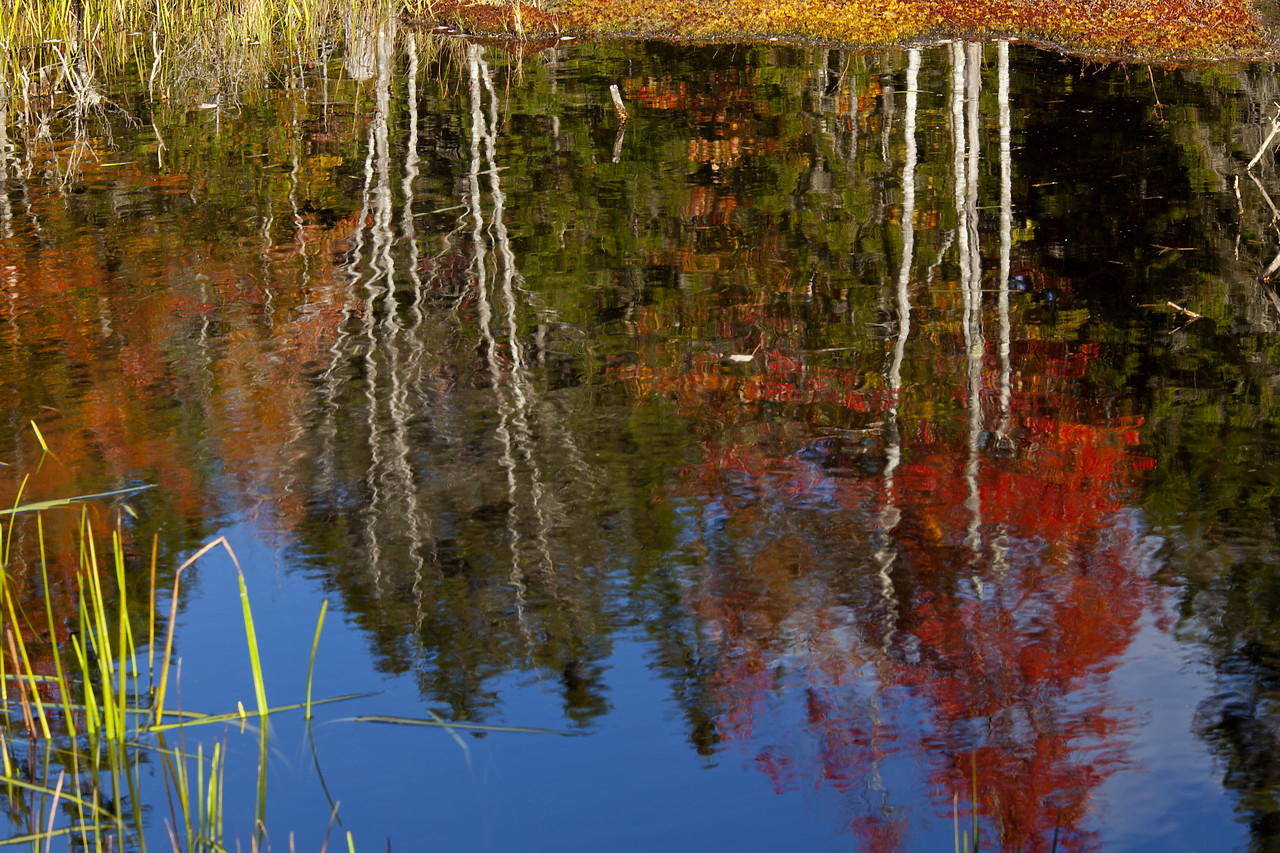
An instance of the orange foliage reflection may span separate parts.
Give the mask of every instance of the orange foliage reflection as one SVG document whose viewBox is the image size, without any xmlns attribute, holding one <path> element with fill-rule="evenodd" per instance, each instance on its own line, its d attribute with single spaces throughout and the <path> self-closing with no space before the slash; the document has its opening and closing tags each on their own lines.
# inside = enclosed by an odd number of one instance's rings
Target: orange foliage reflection
<svg viewBox="0 0 1280 853">
<path fill-rule="evenodd" d="M 346 220 L 324 230 L 309 224 L 298 230 L 298 241 L 263 251 L 270 260 L 248 275 L 241 256 L 221 261 L 207 237 L 170 230 L 162 234 L 145 220 L 119 220 L 108 233 L 60 227 L 59 250 L 43 249 L 33 235 L 18 234 L 0 241 L 0 283 L 8 290 L 0 310 L 0 408 L 9 413 L 11 452 L 0 462 L 0 500 L 7 505 L 67 498 L 147 484 L 164 494 L 164 509 L 181 519 L 179 537 L 217 519 L 228 480 L 247 505 L 270 500 L 274 512 L 298 519 L 304 515 L 303 499 L 265 477 L 287 477 L 295 467 L 290 441 L 308 399 L 307 375 L 325 356 L 341 323 L 348 288 L 335 262 L 354 223 Z M 34 646 L 36 672 L 51 674 L 46 623 L 40 569 L 43 540 L 59 642 L 75 620 L 75 575 L 80 536 L 80 507 L 43 513 L 43 536 L 38 535 L 34 515 L 21 516 L 10 539 L 9 563 L 32 629 L 23 634 Z M 87 505 L 88 517 L 100 538 L 118 525 L 120 509 L 96 502 Z M 47 221 L 59 216 L 62 200 L 37 197 L 33 210 Z M 126 551 L 144 566 L 152 543 L 132 543 L 124 526 Z M 119 258 L 101 245 L 104 239 L 129 246 L 128 258 Z M 36 423 L 53 454 L 43 456 L 31 422 Z M 305 286 L 300 285 L 303 253 L 311 263 Z M 237 329 L 228 335 L 217 330 L 223 322 Z"/>
</svg>

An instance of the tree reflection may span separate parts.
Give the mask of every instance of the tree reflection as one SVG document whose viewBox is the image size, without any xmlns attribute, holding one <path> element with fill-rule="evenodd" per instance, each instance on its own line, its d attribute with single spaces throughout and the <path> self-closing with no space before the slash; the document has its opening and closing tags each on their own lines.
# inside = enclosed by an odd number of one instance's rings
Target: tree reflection
<svg viewBox="0 0 1280 853">
<path fill-rule="evenodd" d="M 740 744 L 781 791 L 830 784 L 850 797 L 854 828 L 869 849 L 893 849 L 903 841 L 909 808 L 882 779 L 902 761 L 926 766 L 936 806 L 949 813 L 953 792 L 968 792 L 972 766 L 979 772 L 978 810 L 1008 849 L 1090 849 L 1089 806 L 1097 785 L 1122 765 L 1135 711 L 1113 698 L 1106 677 L 1125 652 L 1152 593 L 1142 567 L 1145 554 L 1130 505 L 1136 490 L 1131 448 L 1140 439 L 1141 420 L 1079 419 L 1080 398 L 1061 398 L 1031 376 L 1081 375 L 1098 352 L 1014 338 L 1030 303 L 1009 293 L 1012 208 L 1007 49 L 997 50 L 1000 185 L 999 298 L 992 307 L 983 298 L 987 274 L 980 248 L 978 177 L 985 132 L 979 117 L 982 54 L 974 46 L 954 45 L 950 57 L 951 176 L 955 238 L 930 235 L 944 256 L 926 268 L 915 259 L 918 55 L 909 55 L 903 137 L 901 268 L 895 286 L 896 332 L 889 339 L 883 395 L 865 370 L 809 366 L 807 348 L 777 346 L 762 355 L 758 371 L 727 371 L 713 361 L 625 368 L 621 373 L 635 393 L 674 397 L 698 426 L 706 459 L 680 483 L 702 508 L 693 531 L 688 600 L 699 621 L 719 731 Z M 789 341 L 794 321 L 747 303 L 735 326 L 781 324 L 774 341 Z M 944 366 L 940 378 L 904 382 L 901 371 L 912 361 Z M 912 289 L 940 305 L 912 333 Z M 964 402 L 951 417 L 935 418 L 928 411 L 947 396 Z M 643 327 L 661 329 L 673 321 L 653 308 Z M 838 428 L 827 426 L 834 406 L 845 415 Z M 985 321 L 999 328 L 998 341 L 985 340 Z M 924 205 L 948 204 L 934 191 Z"/>
<path fill-rule="evenodd" d="M 15 172 L 0 122 L 0 393 L 12 435 L 36 417 L 67 465 L 45 469 L 41 498 L 151 480 L 162 486 L 172 554 L 232 516 L 252 518 L 315 580 L 334 590 L 373 642 L 378 667 L 415 678 L 425 702 L 460 720 L 502 715 L 501 686 L 518 673 L 558 694 L 571 724 L 590 728 L 611 706 L 609 659 L 618 634 L 641 636 L 703 755 L 734 744 L 782 791 L 825 785 L 844 796 L 846 824 L 870 850 L 903 846 L 923 811 L 945 817 L 978 768 L 977 815 L 1007 849 L 1091 848 L 1090 798 L 1127 758 L 1136 711 L 1116 699 L 1108 681 L 1153 599 L 1144 530 L 1156 518 L 1180 549 L 1223 560 L 1216 525 L 1258 529 L 1256 555 L 1222 576 L 1169 558 L 1193 593 L 1182 629 L 1203 643 L 1233 689 L 1203 707 L 1202 728 L 1250 803 L 1271 794 L 1269 670 L 1270 475 L 1238 492 L 1216 484 L 1214 464 L 1253 484 L 1240 433 L 1272 419 L 1276 353 L 1256 276 L 1276 254 L 1254 204 L 1230 241 L 1154 195 L 1191 201 L 1182 160 L 1208 125 L 1180 121 L 1160 137 L 1117 71 L 1106 95 L 1078 109 L 1081 85 L 1047 59 L 1011 69 L 1009 45 L 957 44 L 882 56 L 760 47 L 731 52 L 592 47 L 590 73 L 477 45 L 440 46 L 385 19 L 352 20 L 345 81 L 313 67 L 236 123 L 225 114 L 204 131 L 165 124 L 167 172 L 133 164 L 120 193 L 88 162 L 83 174 L 105 185 L 75 196 Z M 1256 368 L 1208 325 L 1155 333 L 1162 299 L 1240 306 Z M 603 68 L 634 107 L 623 157 L 613 157 L 617 129 Z M 1097 188 L 1093 156 L 1141 175 Z M 1225 438 L 1207 426 L 1224 406 L 1239 423 Z M 1248 273 L 1217 275 L 1196 246 Z M 1159 489 L 1141 491 L 1153 464 Z"/>
</svg>

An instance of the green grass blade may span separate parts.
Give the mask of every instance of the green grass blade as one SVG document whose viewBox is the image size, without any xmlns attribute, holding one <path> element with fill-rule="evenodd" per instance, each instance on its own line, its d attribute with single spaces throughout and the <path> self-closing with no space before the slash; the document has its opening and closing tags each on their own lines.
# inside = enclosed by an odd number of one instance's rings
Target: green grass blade
<svg viewBox="0 0 1280 853">
<path fill-rule="evenodd" d="M 7 672 L 7 660 L 3 648 L 0 648 L 0 702 L 6 709 L 10 706 L 8 688 L 10 677 L 17 678 L 16 674 L 12 676 Z M 7 574 L 0 567 L 0 599 L 7 601 L 9 597 L 9 583 Z"/>
<path fill-rule="evenodd" d="M 306 701 L 305 719 L 309 721 L 312 715 L 311 710 L 312 685 L 315 659 L 327 608 L 327 599 L 322 604 L 311 651 L 307 682 Z"/>
<path fill-rule="evenodd" d="M 102 591 L 98 560 L 92 525 L 86 512 L 82 510 L 81 534 L 84 547 L 81 567 L 87 582 L 91 649 L 94 653 L 101 684 L 101 718 L 104 732 L 109 742 L 115 742 L 124 736 L 117 728 L 117 713 L 114 681 L 116 673 L 116 662 L 113 658 L 108 627 L 105 598 Z"/>
<path fill-rule="evenodd" d="M 190 819 L 191 811 L 188 782 L 185 764 L 186 759 L 179 750 L 179 755 L 164 754 L 162 760 L 166 783 L 165 788 L 170 797 L 170 816 L 176 823 L 177 819 L 173 807 L 173 798 L 176 796 L 185 826 L 188 844 L 186 849 L 193 850 L 192 839 L 193 833 Z M 175 842 L 174 849 L 180 849 Z"/>
<path fill-rule="evenodd" d="M 31 833 L 0 838 L 0 846 L 4 846 L 24 844 L 35 846 L 38 851 L 38 843 L 57 836 L 68 835 L 76 831 L 77 827 L 70 826 L 46 831 L 41 830 Z"/>
<path fill-rule="evenodd" d="M 238 711 L 234 711 L 216 714 L 205 714 L 189 711 L 165 711 L 164 717 L 178 717 L 176 721 L 168 723 L 155 723 L 148 730 L 154 732 L 161 732 L 190 726 L 236 722 L 242 720 L 242 714 Z M 354 693 L 312 701 L 314 706 L 371 697 L 376 693 Z M 305 708 L 305 703 L 295 703 L 267 709 L 269 714 L 278 713 Z M 396 720 L 390 719 L 376 721 L 391 722 Z M 427 721 L 420 721 L 424 724 L 434 724 Z"/>
<path fill-rule="evenodd" d="M 206 811 L 204 807 L 204 799 L 205 789 L 203 744 L 198 744 L 196 759 L 196 796 L 197 812 L 195 816 L 196 832 L 197 839 L 207 838 Z"/>
<path fill-rule="evenodd" d="M 123 543 L 118 529 L 112 533 L 112 545 L 116 573 L 118 624 L 118 647 L 119 676 L 116 714 L 121 733 L 127 730 L 128 696 L 127 681 L 129 667 L 125 663 L 129 660 L 132 671 L 135 696 L 138 690 L 137 681 L 138 666 L 137 662 L 136 645 L 128 615 L 129 611 L 128 606 Z"/>
<path fill-rule="evenodd" d="M 154 687 L 155 633 L 156 623 L 156 578 L 158 547 L 158 531 L 153 536 L 149 578 L 148 621 L 148 665 L 149 687 Z"/>
<path fill-rule="evenodd" d="M 362 715 L 350 719 L 355 722 L 369 722 L 399 725 L 422 726 L 440 728 L 450 728 L 465 731 L 475 731 L 558 735 L 563 736 L 573 736 L 572 734 L 544 728 L 463 723 L 445 721 L 432 712 L 433 719 L 426 719 L 385 715 Z"/>
<path fill-rule="evenodd" d="M 260 716 L 267 714 L 269 709 L 266 698 L 259 652 L 249 600 L 244 580 L 243 573 L 239 573 L 238 580 L 246 637 L 248 644 L 256 697 Z"/>
<path fill-rule="evenodd" d="M 265 821 L 267 801 L 267 787 L 266 783 L 268 755 L 268 736 L 267 727 L 263 726 L 259 734 L 259 766 L 257 780 L 256 830 L 253 839 L 254 849 L 265 849 L 261 846 L 265 838 Z"/>
<path fill-rule="evenodd" d="M 43 501 L 20 505 L 16 500 L 13 507 L 0 510 L 0 516 L 12 516 L 25 513 L 36 512 L 106 498 L 129 496 L 154 488 L 154 485 L 149 484 L 110 491 Z M 24 476 L 24 485 L 27 480 Z"/>
<path fill-rule="evenodd" d="M 14 525 L 13 517 L 19 510 L 18 508 L 26 485 L 29 479 L 30 474 L 25 474 L 20 484 L 14 503 L 14 507 L 9 510 L 0 510 L 0 515 L 10 515 L 10 523 L 6 534 L 5 541 L 4 551 L 0 558 L 0 565 L 7 567 L 9 563 L 9 557 Z"/>
<path fill-rule="evenodd" d="M 434 711 L 427 709 L 428 714 L 439 724 L 445 729 L 445 730 L 455 741 L 463 752 L 467 767 L 471 768 L 471 755 L 468 745 L 456 729 L 450 725 Z"/>
<path fill-rule="evenodd" d="M 6 774 L 0 778 L 0 782 L 10 786 L 46 796 L 55 793 L 51 788 L 16 777 L 11 774 Z M 74 802 L 93 809 L 95 814 L 99 811 L 93 803 L 69 792 L 63 792 L 60 798 L 70 802 Z M 2 844 L 7 842 L 0 842 Z"/>
<path fill-rule="evenodd" d="M 70 695 L 65 676 L 57 635 L 50 588 L 43 528 L 43 517 L 38 514 L 37 521 L 43 596 L 57 683 L 58 694 L 63 704 L 63 716 L 70 737 L 75 738 L 74 721 L 71 714 L 66 712 L 66 704 L 69 700 Z"/>
<path fill-rule="evenodd" d="M 91 743 L 96 742 L 98 732 L 100 728 L 99 717 L 97 706 L 97 698 L 93 689 L 87 654 L 80 637 L 72 635 L 71 640 L 73 652 L 79 665 L 84 680 L 86 731 L 90 739 Z"/>
<path fill-rule="evenodd" d="M 30 420 L 30 424 L 37 437 L 43 452 L 51 454 L 51 451 L 38 426 L 34 420 Z"/>
</svg>

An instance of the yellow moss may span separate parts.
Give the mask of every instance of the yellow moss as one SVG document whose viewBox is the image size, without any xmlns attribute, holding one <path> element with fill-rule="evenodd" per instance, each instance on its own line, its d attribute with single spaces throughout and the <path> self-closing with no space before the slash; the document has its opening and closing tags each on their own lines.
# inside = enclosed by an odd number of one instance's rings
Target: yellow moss
<svg viewBox="0 0 1280 853">
<path fill-rule="evenodd" d="M 948 37 L 1003 36 L 1052 42 L 1066 50 L 1150 58 L 1260 55 L 1275 48 L 1275 41 L 1245 0 L 911 0 L 852 0 L 553 0 L 544 0 L 536 6 L 519 4 L 526 37 L 536 38 L 555 33 L 581 36 L 626 35 L 704 40 L 809 39 L 863 46 L 883 46 Z M 511 37 L 514 2 L 476 4 L 454 0 L 410 0 L 409 10 L 419 16 L 459 23 L 471 32 Z"/>
</svg>

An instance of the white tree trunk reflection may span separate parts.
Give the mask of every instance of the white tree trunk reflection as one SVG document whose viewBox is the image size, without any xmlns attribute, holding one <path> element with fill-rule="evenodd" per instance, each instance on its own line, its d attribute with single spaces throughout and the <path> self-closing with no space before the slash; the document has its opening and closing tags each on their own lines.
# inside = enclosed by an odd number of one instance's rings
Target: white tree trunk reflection
<svg viewBox="0 0 1280 853">
<path fill-rule="evenodd" d="M 982 327 L 982 268 L 977 219 L 979 144 L 979 110 L 981 45 L 953 43 L 951 108 L 954 154 L 953 160 L 962 310 L 962 327 L 966 361 L 968 428 L 968 453 L 965 471 L 968 495 L 964 503 L 970 514 L 965 543 L 972 553 L 975 564 L 980 559 L 982 508 L 978 479 L 982 430 L 982 371 L 985 342 Z"/>
<path fill-rule="evenodd" d="M 894 475 L 901 462 L 902 441 L 898 417 L 902 387 L 902 366 L 911 329 L 911 306 L 909 289 L 914 251 L 917 152 L 916 123 L 921 55 L 920 50 L 912 49 L 908 53 L 904 126 L 905 152 L 902 183 L 902 255 L 897 282 L 896 300 L 898 327 L 887 377 L 890 404 L 885 418 L 886 460 L 883 474 L 885 497 L 879 520 L 881 542 L 875 553 L 882 595 L 886 603 L 885 624 L 881 645 L 886 652 L 891 645 L 896 628 L 897 602 L 890 573 L 897 556 L 896 549 L 891 547 L 891 534 L 901 520 L 901 512 L 896 504 L 897 495 Z"/>
<path fill-rule="evenodd" d="M 998 417 L 992 440 L 993 450 L 1002 457 L 1011 455 L 1014 449 L 1012 439 L 1008 433 L 1011 421 L 1012 379 L 1010 303 L 1010 282 L 1012 239 L 1012 187 L 1011 120 L 1009 96 L 1009 44 L 1005 40 L 997 43 L 998 69 L 998 95 L 1000 158 L 1000 246 L 997 312 L 999 333 L 998 354 L 1000 367 Z M 1001 530 L 991 541 L 993 571 L 999 574 L 1007 567 L 1007 539 Z"/>
</svg>

